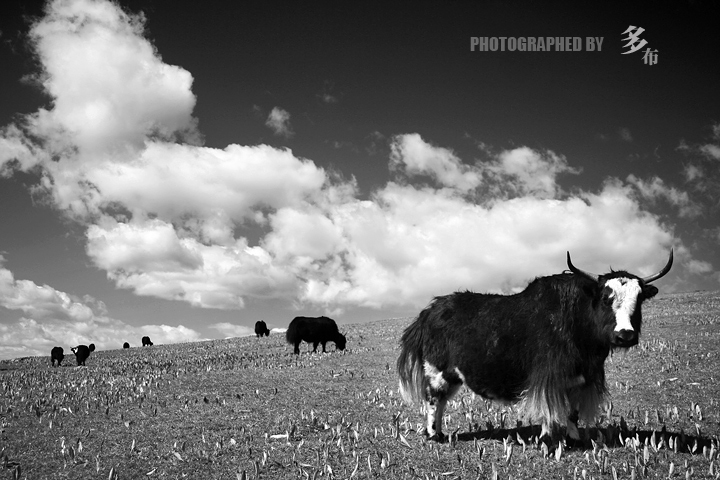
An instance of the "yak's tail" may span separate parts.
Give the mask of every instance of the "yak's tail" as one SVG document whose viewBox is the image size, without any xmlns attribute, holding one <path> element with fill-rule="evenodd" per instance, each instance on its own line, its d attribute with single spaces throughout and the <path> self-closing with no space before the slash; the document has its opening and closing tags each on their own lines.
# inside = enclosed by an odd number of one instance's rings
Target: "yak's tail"
<svg viewBox="0 0 720 480">
<path fill-rule="evenodd" d="M 401 351 L 397 363 L 397 369 L 399 377 L 399 389 L 402 397 L 407 403 L 420 402 L 425 399 L 425 382 L 423 353 L 422 349 L 423 343 L 424 326 L 422 320 L 423 316 L 427 314 L 427 309 L 420 314 L 420 315 L 411 325 L 406 328 L 400 341 L 401 347 Z"/>
</svg>

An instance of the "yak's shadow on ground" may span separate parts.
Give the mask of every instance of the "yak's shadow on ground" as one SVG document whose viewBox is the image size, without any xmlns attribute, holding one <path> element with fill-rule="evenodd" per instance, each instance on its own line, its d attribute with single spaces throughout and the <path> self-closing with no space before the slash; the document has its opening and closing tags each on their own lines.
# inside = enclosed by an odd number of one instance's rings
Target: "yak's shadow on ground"
<svg viewBox="0 0 720 480">
<path fill-rule="evenodd" d="M 605 445 L 609 448 L 634 448 L 643 449 L 646 444 L 655 449 L 667 449 L 680 453 L 689 453 L 695 455 L 702 455 L 705 448 L 711 449 L 714 441 L 718 449 L 718 439 L 710 436 L 690 435 L 682 431 L 678 432 L 669 431 L 664 427 L 660 430 L 649 430 L 621 428 L 615 424 L 605 427 L 599 427 L 578 428 L 581 439 L 578 441 L 566 438 L 566 446 L 572 449 L 593 449 L 593 443 L 600 445 Z M 527 444 L 544 443 L 553 448 L 558 444 L 547 436 L 541 438 L 541 426 L 520 426 L 515 428 L 495 428 L 454 434 L 455 439 L 460 442 L 465 442 L 479 440 L 492 440 L 503 441 L 509 438 L 516 444 Z"/>
</svg>

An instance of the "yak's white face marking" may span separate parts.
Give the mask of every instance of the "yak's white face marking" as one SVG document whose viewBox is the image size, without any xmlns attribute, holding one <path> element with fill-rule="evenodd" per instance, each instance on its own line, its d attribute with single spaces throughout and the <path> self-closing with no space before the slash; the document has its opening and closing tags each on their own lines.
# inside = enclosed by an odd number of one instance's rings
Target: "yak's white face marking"
<svg viewBox="0 0 720 480">
<path fill-rule="evenodd" d="M 637 279 L 629 279 L 620 277 L 609 280 L 604 284 L 612 290 L 610 297 L 613 301 L 612 306 L 616 319 L 616 324 L 615 331 L 628 330 L 634 330 L 630 319 L 636 308 L 638 297 L 642 290 Z"/>
</svg>

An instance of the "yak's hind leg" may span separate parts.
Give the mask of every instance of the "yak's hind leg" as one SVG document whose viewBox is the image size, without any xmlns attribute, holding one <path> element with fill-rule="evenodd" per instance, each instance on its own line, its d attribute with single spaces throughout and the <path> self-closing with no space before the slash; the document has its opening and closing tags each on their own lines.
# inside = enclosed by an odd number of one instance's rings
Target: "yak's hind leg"
<svg viewBox="0 0 720 480">
<path fill-rule="evenodd" d="M 442 442 L 445 436 L 442 432 L 442 421 L 445 408 L 448 402 L 463 384 L 461 377 L 456 371 L 441 371 L 427 361 L 424 362 L 425 384 L 426 384 L 425 393 L 426 398 L 424 403 L 427 417 L 426 428 L 426 433 L 428 437 Z"/>
</svg>

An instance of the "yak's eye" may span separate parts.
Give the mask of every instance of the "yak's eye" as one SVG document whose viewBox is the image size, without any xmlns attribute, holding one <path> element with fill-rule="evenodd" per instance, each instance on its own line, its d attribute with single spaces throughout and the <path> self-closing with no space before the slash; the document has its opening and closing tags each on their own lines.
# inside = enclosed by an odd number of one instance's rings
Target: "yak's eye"
<svg viewBox="0 0 720 480">
<path fill-rule="evenodd" d="M 613 305 L 614 297 L 614 292 L 609 289 L 605 289 L 607 290 L 603 292 L 602 300 L 604 305 L 609 306 Z"/>
</svg>

